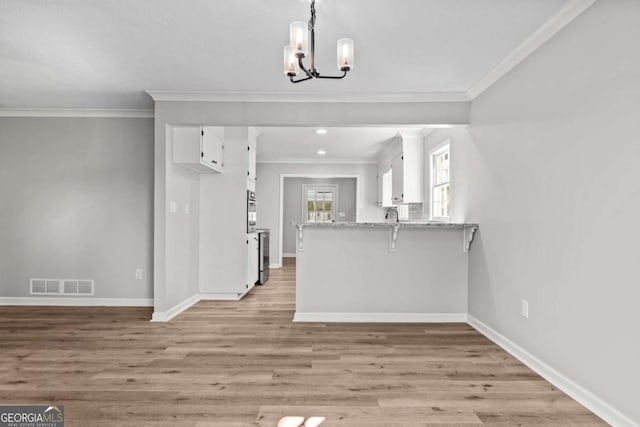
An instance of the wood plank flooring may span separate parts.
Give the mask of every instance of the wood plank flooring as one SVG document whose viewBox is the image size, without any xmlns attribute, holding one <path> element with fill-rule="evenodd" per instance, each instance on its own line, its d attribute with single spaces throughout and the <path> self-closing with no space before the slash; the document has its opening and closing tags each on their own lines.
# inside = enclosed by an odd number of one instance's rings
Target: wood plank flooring
<svg viewBox="0 0 640 427">
<path fill-rule="evenodd" d="M 179 426 L 200 427 L 275 426 L 282 416 L 326 416 L 321 427 L 340 426 L 545 426 L 601 426 L 605 423 L 465 324 L 292 324 L 295 299 L 295 265 L 288 261 L 282 269 L 274 270 L 267 285 L 256 288 L 240 302 L 201 302 L 166 324 L 150 323 L 151 308 L 128 308 L 0 307 L 0 404 L 38 404 L 57 403 L 65 406 L 66 426 Z"/>
</svg>

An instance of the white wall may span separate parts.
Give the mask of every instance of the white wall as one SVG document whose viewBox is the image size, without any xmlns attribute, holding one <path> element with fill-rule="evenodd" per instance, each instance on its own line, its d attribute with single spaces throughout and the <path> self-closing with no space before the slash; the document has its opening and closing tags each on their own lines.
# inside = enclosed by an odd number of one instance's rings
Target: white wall
<svg viewBox="0 0 640 427">
<path fill-rule="evenodd" d="M 0 118 L 0 237 L 0 297 L 28 297 L 30 277 L 95 279 L 95 298 L 147 299 L 152 297 L 153 198 L 153 119 L 75 118 Z M 143 280 L 135 280 L 135 271 L 138 267 L 144 270 Z"/>
<path fill-rule="evenodd" d="M 303 220 L 303 195 L 302 193 L 304 185 L 333 185 L 337 187 L 337 200 L 335 201 L 336 213 L 335 222 L 355 222 L 357 206 L 356 199 L 356 178 L 319 179 L 306 178 L 285 178 L 283 190 L 283 254 L 295 254 L 296 229 L 290 222 L 298 222 Z M 340 213 L 344 214 L 344 218 L 340 216 Z"/>
<path fill-rule="evenodd" d="M 271 256 L 271 264 L 277 264 L 280 251 L 279 245 L 280 227 L 280 176 L 284 174 L 304 176 L 324 175 L 329 176 L 359 176 L 358 220 L 362 222 L 384 220 L 384 211 L 376 206 L 377 198 L 377 183 L 376 176 L 378 167 L 374 164 L 306 164 L 284 163 L 257 163 L 257 175 L 258 179 L 256 187 L 257 209 L 257 218 L 258 228 L 266 228 L 271 230 L 270 250 Z"/>
<path fill-rule="evenodd" d="M 458 169 L 468 170 L 467 220 L 481 224 L 470 255 L 470 314 L 601 398 L 640 424 L 637 386 L 640 382 L 640 352 L 638 302 L 640 298 L 640 277 L 638 248 L 640 230 L 635 223 L 640 216 L 640 0 L 600 0 L 472 103 L 470 134 L 463 160 L 454 158 Z M 520 316 L 521 299 L 529 300 L 529 320 Z"/>
</svg>

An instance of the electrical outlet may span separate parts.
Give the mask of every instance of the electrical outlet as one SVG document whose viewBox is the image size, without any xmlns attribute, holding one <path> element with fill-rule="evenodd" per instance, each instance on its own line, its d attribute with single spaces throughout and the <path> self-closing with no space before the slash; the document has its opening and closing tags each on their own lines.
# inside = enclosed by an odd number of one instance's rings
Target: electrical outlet
<svg viewBox="0 0 640 427">
<path fill-rule="evenodd" d="M 527 318 L 529 317 L 529 306 L 528 301 L 523 299 L 521 302 L 521 313 L 522 317 Z"/>
<path fill-rule="evenodd" d="M 135 278 L 138 280 L 142 280 L 143 278 L 143 269 L 139 268 L 135 270 Z"/>
</svg>

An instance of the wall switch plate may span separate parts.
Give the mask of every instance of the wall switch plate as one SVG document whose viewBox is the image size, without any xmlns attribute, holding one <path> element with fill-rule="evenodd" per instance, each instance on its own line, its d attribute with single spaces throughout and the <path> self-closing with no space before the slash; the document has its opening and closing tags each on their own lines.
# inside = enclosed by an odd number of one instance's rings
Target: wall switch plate
<svg viewBox="0 0 640 427">
<path fill-rule="evenodd" d="M 178 205 L 176 201 L 170 201 L 169 208 L 170 213 L 177 213 L 178 209 Z"/>
<path fill-rule="evenodd" d="M 523 299 L 521 302 L 521 313 L 522 317 L 527 318 L 529 317 L 529 308 L 528 301 Z"/>
<path fill-rule="evenodd" d="M 189 203 L 185 203 L 184 212 L 184 213 L 188 215 L 191 211 L 190 210 L 190 205 Z"/>
<path fill-rule="evenodd" d="M 139 268 L 135 270 L 135 278 L 138 280 L 142 280 L 143 278 L 143 269 Z"/>
<path fill-rule="evenodd" d="M 344 212 L 339 212 L 339 217 L 342 218 L 346 217 L 346 213 Z"/>
</svg>

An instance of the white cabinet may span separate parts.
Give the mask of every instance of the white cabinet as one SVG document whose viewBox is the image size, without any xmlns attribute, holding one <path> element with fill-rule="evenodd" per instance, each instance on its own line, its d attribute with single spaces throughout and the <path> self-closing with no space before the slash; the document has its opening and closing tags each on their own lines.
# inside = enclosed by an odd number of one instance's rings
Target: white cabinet
<svg viewBox="0 0 640 427">
<path fill-rule="evenodd" d="M 393 204 L 403 203 L 404 197 L 404 165 L 403 156 L 402 154 L 393 159 L 391 164 L 392 178 L 392 200 Z"/>
<path fill-rule="evenodd" d="M 393 185 L 392 178 L 393 171 L 390 169 L 382 175 L 383 188 L 382 189 L 382 207 L 393 207 L 394 205 L 392 199 L 392 189 Z"/>
<path fill-rule="evenodd" d="M 220 127 L 199 126 L 195 127 L 183 127 L 179 126 L 173 128 L 173 161 L 177 164 L 199 173 L 218 173 L 223 172 L 224 162 L 224 128 Z"/>
<path fill-rule="evenodd" d="M 424 199 L 424 146 L 422 138 L 403 138 L 402 145 L 402 152 L 391 161 L 392 177 L 392 200 L 394 204 L 423 203 Z"/>
<path fill-rule="evenodd" d="M 245 291 L 251 289 L 259 279 L 258 264 L 259 256 L 258 233 L 247 233 L 247 255 L 248 259 L 247 268 L 247 274 L 246 287 Z"/>
<path fill-rule="evenodd" d="M 248 147 L 248 167 L 247 176 L 248 180 L 254 182 L 257 180 L 256 171 L 256 146 L 250 144 Z"/>
</svg>

